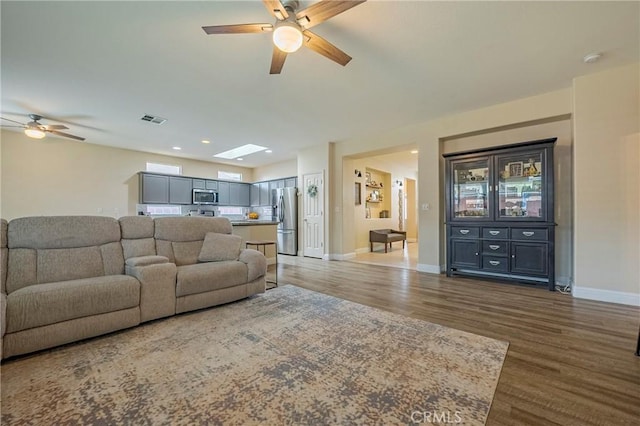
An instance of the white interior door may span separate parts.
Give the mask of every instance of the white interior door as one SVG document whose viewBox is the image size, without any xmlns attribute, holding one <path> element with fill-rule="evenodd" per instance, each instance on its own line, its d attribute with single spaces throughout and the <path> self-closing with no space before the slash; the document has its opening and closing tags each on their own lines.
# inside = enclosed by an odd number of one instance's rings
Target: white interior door
<svg viewBox="0 0 640 426">
<path fill-rule="evenodd" d="M 324 201 L 323 172 L 320 173 L 306 174 L 303 177 L 304 184 L 303 189 L 303 207 L 304 211 L 303 224 L 303 238 L 304 242 L 303 255 L 308 257 L 323 258 L 324 252 L 324 212 L 323 214 Z M 313 185 L 318 189 L 314 197 L 309 194 L 309 189 Z"/>
</svg>

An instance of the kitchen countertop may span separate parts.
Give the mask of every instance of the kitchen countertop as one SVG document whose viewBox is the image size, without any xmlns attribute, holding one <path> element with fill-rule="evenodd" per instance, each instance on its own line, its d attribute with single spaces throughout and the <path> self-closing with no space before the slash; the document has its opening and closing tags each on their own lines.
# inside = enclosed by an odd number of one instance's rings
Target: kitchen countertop
<svg viewBox="0 0 640 426">
<path fill-rule="evenodd" d="M 252 220 L 253 219 L 248 219 L 246 220 L 232 220 L 231 223 L 234 226 L 244 226 L 265 225 L 277 225 L 279 221 L 273 220 L 262 220 L 258 219 Z"/>
</svg>

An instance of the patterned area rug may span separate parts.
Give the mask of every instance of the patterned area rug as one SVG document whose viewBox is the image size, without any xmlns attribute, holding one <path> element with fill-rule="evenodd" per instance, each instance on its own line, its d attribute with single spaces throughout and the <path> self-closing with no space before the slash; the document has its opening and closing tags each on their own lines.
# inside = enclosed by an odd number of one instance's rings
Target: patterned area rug
<svg viewBox="0 0 640 426">
<path fill-rule="evenodd" d="M 350 424 L 383 425 L 429 423 L 484 424 L 487 416 L 507 349 L 508 343 L 401 316 L 288 285 L 236 303 L 165 319 L 106 336 L 9 361 L 1 366 L 2 424 L 239 424 Z"/>
</svg>

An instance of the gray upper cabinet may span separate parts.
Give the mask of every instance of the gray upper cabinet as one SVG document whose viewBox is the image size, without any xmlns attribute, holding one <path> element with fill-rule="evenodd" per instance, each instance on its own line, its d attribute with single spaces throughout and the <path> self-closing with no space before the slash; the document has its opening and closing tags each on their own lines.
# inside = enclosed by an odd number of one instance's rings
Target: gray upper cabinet
<svg viewBox="0 0 640 426">
<path fill-rule="evenodd" d="M 293 177 L 285 179 L 285 187 L 297 187 L 297 177 Z"/>
<path fill-rule="evenodd" d="M 169 177 L 169 204 L 192 204 L 192 178 L 176 177 Z"/>
<path fill-rule="evenodd" d="M 218 181 L 212 180 L 206 180 L 205 183 L 205 189 L 208 190 L 218 190 Z"/>
<path fill-rule="evenodd" d="M 250 206 L 250 185 L 243 183 L 230 183 L 229 186 L 230 197 L 229 204 L 235 206 Z"/>
<path fill-rule="evenodd" d="M 230 205 L 230 186 L 229 182 L 224 182 L 220 181 L 219 183 L 218 181 L 218 200 L 218 204 L 221 205 Z"/>
<path fill-rule="evenodd" d="M 267 206 L 271 205 L 269 182 L 260 182 L 259 185 L 259 205 L 262 206 Z"/>
<path fill-rule="evenodd" d="M 193 179 L 192 182 L 193 189 L 205 189 L 205 180 L 203 179 Z"/>
<path fill-rule="evenodd" d="M 142 173 L 140 176 L 140 203 L 145 204 L 165 204 L 169 202 L 169 177 L 165 176 Z"/>
<path fill-rule="evenodd" d="M 256 183 L 255 183 L 251 185 L 250 194 L 250 205 L 253 206 L 260 206 L 260 184 Z"/>
<path fill-rule="evenodd" d="M 285 182 L 284 178 L 279 180 L 274 180 L 269 182 L 270 202 L 271 205 L 276 205 L 277 203 L 275 192 L 274 190 L 277 189 L 286 187 L 285 186 Z"/>
</svg>

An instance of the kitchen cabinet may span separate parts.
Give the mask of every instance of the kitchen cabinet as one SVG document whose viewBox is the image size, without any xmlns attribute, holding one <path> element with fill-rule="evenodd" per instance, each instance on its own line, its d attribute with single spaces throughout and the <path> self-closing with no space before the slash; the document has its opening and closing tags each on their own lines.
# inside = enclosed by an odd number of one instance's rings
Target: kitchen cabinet
<svg viewBox="0 0 640 426">
<path fill-rule="evenodd" d="M 276 205 L 277 203 L 276 195 L 274 190 L 280 188 L 284 188 L 285 186 L 285 180 L 283 179 L 278 179 L 280 180 L 275 180 L 269 181 L 270 205 Z"/>
<path fill-rule="evenodd" d="M 206 189 L 206 184 L 204 179 L 192 179 L 192 185 L 193 189 Z"/>
<path fill-rule="evenodd" d="M 205 189 L 208 190 L 218 190 L 218 181 L 212 180 L 206 180 L 205 183 Z"/>
<path fill-rule="evenodd" d="M 229 204 L 233 206 L 250 206 L 250 185 L 243 183 L 229 183 L 229 193 L 230 191 L 229 200 Z"/>
<path fill-rule="evenodd" d="M 297 187 L 297 177 L 293 177 L 289 178 L 286 178 L 285 180 L 284 187 Z"/>
<path fill-rule="evenodd" d="M 259 198 L 260 206 L 269 206 L 273 205 L 271 202 L 271 194 L 269 186 L 269 182 L 260 182 L 259 185 Z"/>
<path fill-rule="evenodd" d="M 169 204 L 192 204 L 193 199 L 192 196 L 192 179 L 183 177 L 175 177 L 171 176 L 173 177 L 169 177 Z"/>
<path fill-rule="evenodd" d="M 223 206 L 228 205 L 230 205 L 230 183 L 228 182 L 219 181 L 218 184 L 218 204 Z"/>
<path fill-rule="evenodd" d="M 444 155 L 446 162 L 447 269 L 447 275 L 465 275 L 544 285 L 550 290 L 555 289 L 554 248 L 555 235 L 553 150 L 556 138 L 551 138 L 499 147 Z"/>
<path fill-rule="evenodd" d="M 253 183 L 255 184 L 251 184 L 250 193 L 250 204 L 252 207 L 255 206 L 260 206 L 260 187 L 259 183 Z"/>
<path fill-rule="evenodd" d="M 165 204 L 169 202 L 169 178 L 168 176 L 140 173 L 139 178 L 140 185 L 139 192 L 139 202 L 142 204 Z"/>
</svg>

